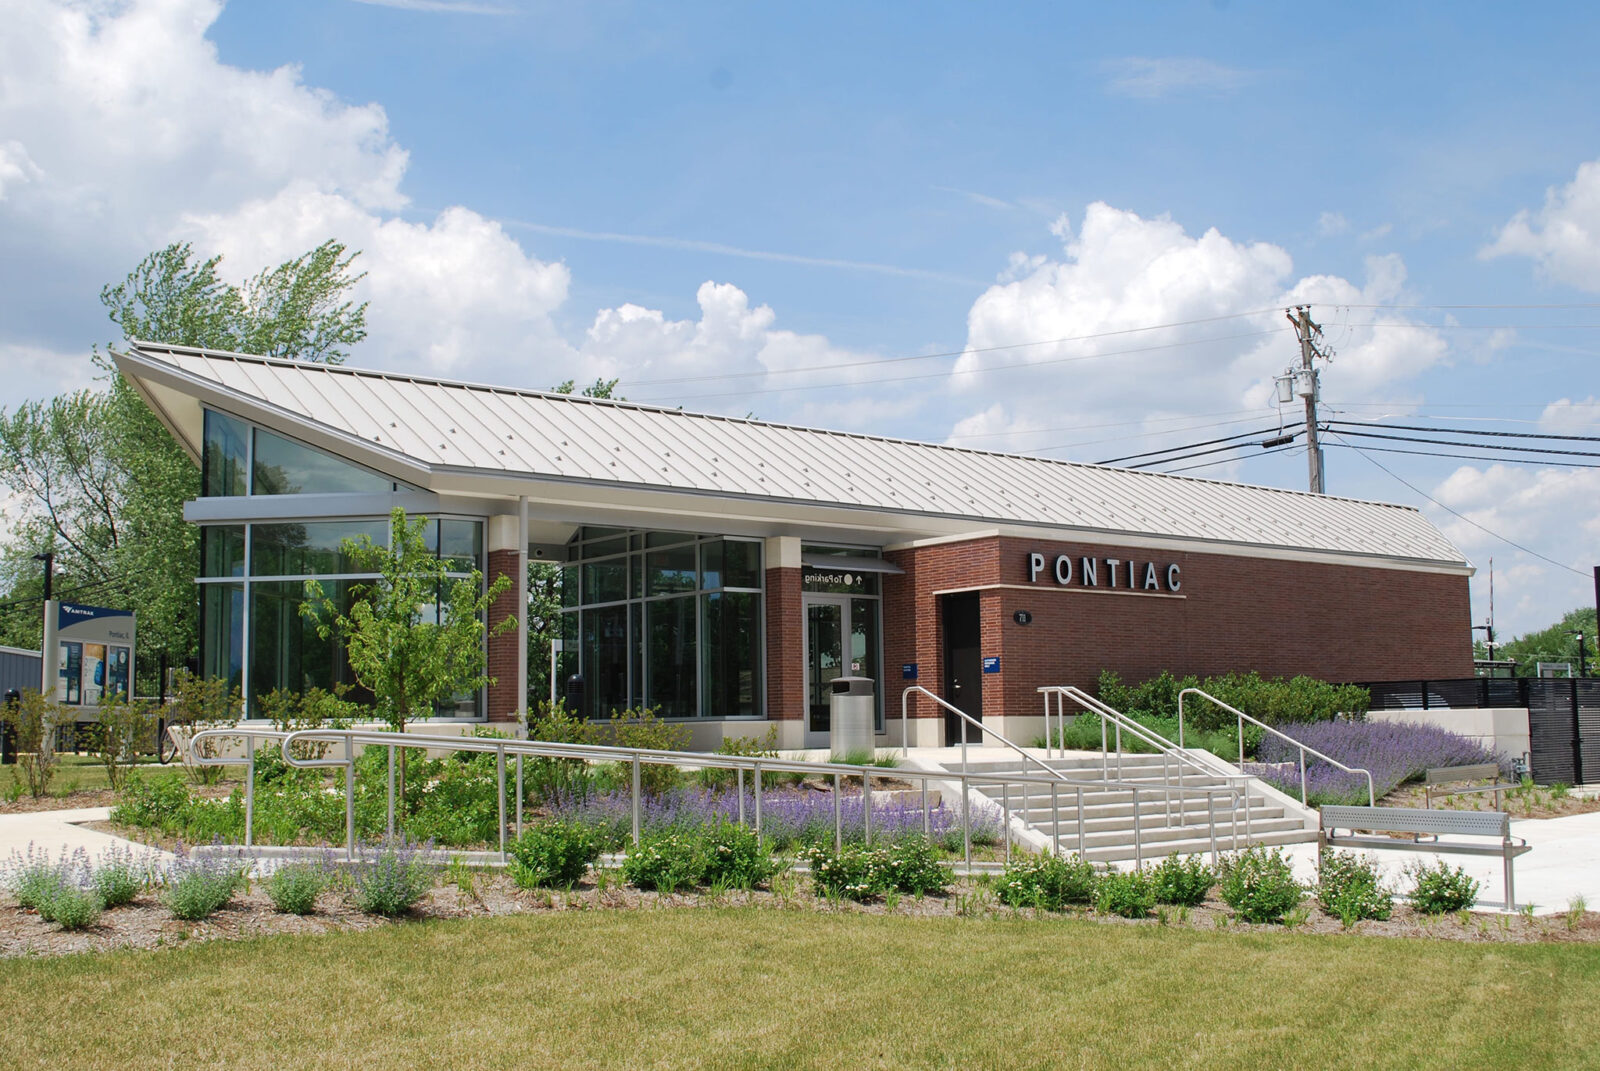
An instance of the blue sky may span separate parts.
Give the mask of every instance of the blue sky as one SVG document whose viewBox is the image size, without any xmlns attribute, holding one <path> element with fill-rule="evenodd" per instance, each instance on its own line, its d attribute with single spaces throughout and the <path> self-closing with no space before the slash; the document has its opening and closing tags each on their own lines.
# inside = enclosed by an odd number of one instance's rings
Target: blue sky
<svg viewBox="0 0 1600 1071">
<path fill-rule="evenodd" d="M 1281 306 L 1309 300 L 1338 353 L 1322 377 L 1334 418 L 1600 436 L 1600 163 L 1595 11 L 1587 6 L 1287 5 L 572 5 L 503 0 L 53 2 L 0 0 L 0 319 L 1 405 L 86 381 L 88 345 L 111 337 L 95 294 L 159 244 L 185 238 L 240 277 L 334 236 L 363 251 L 373 332 L 352 363 L 531 386 L 612 374 L 637 399 L 1091 461 L 1276 425 L 1267 385 L 1297 353 Z M 1600 560 L 1600 471 L 1371 453 L 1329 448 L 1329 492 L 1420 505 L 1478 565 L 1473 619 L 1485 619 L 1490 556 L 1501 632 L 1530 630 L 1594 596 L 1586 571 Z M 1221 460 L 1191 475 L 1304 487 L 1303 453 Z"/>
</svg>

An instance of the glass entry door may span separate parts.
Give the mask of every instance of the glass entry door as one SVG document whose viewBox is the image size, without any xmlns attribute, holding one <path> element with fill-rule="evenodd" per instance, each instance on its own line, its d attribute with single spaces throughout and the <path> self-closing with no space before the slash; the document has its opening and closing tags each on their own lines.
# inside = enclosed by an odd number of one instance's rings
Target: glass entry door
<svg viewBox="0 0 1600 1071">
<path fill-rule="evenodd" d="M 878 600 L 842 596 L 807 594 L 803 599 L 806 624 L 806 666 L 807 714 L 805 746 L 809 748 L 829 747 L 831 683 L 840 676 L 873 677 L 880 692 L 879 713 L 876 728 L 881 731 L 881 690 L 883 686 L 878 669 Z"/>
</svg>

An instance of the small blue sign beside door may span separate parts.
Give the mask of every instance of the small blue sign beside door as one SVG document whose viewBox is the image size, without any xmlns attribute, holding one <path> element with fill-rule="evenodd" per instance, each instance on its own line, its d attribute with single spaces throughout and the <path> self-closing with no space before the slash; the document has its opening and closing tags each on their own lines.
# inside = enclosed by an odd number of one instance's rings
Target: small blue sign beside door
<svg viewBox="0 0 1600 1071">
<path fill-rule="evenodd" d="M 1000 658 L 997 656 L 991 656 L 982 658 L 982 672 L 986 674 L 1000 673 Z"/>
<path fill-rule="evenodd" d="M 914 680 L 918 679 L 918 663 L 906 663 L 902 665 L 902 679 L 909 680 Z"/>
</svg>

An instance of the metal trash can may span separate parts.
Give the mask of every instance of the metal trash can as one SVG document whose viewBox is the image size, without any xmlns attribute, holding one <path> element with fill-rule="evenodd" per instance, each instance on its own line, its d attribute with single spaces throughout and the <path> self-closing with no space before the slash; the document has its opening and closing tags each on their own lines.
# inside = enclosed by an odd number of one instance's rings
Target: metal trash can
<svg viewBox="0 0 1600 1071">
<path fill-rule="evenodd" d="M 842 756 L 855 752 L 873 752 L 875 748 L 875 682 L 872 678 L 843 676 L 831 681 L 830 706 L 830 748 L 834 755 Z"/>
</svg>

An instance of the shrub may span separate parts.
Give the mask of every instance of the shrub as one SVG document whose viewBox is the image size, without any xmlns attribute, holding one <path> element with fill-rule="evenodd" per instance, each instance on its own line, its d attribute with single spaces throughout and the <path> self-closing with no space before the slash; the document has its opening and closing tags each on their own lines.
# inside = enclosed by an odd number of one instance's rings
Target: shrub
<svg viewBox="0 0 1600 1071">
<path fill-rule="evenodd" d="M 267 894 L 278 912 L 304 916 L 314 910 L 316 900 L 328 883 L 328 876 L 325 869 L 312 863 L 287 863 L 275 869 L 264 883 Z"/>
<path fill-rule="evenodd" d="M 41 918 L 56 923 L 62 930 L 82 930 L 94 925 L 100 917 L 103 906 L 99 896 L 95 891 L 80 888 L 70 884 L 63 884 L 56 889 L 47 902 L 40 905 L 39 912 Z"/>
<path fill-rule="evenodd" d="M 1202 903 L 1216 881 L 1216 874 L 1199 855 L 1181 859 L 1175 852 L 1157 865 L 1150 874 L 1156 902 L 1162 904 L 1192 906 Z"/>
<path fill-rule="evenodd" d="M 180 855 L 168 869 L 165 879 L 166 888 L 162 900 L 176 918 L 189 921 L 204 919 L 227 904 L 245 880 L 245 868 L 236 861 L 217 856 L 194 857 Z"/>
<path fill-rule="evenodd" d="M 1126 873 L 1110 872 L 1100 878 L 1096 886 L 1095 897 L 1096 910 L 1103 914 L 1114 914 L 1128 918 L 1142 918 L 1147 916 L 1156 903 L 1155 887 L 1150 877 L 1142 870 L 1137 869 Z"/>
<path fill-rule="evenodd" d="M 668 832 L 647 837 L 625 857 L 622 867 L 624 879 L 641 889 L 670 893 L 693 886 L 705 869 L 703 841 L 693 833 Z"/>
<path fill-rule="evenodd" d="M 95 752 L 106 772 L 109 786 L 113 791 L 121 791 L 125 786 L 138 747 L 152 741 L 156 720 L 156 713 L 150 701 L 135 699 L 131 701 L 119 693 L 110 693 L 102 699 L 98 711 L 98 720 L 91 729 L 90 736 Z"/>
<path fill-rule="evenodd" d="M 593 827 L 575 820 L 558 819 L 532 826 L 508 848 L 511 858 L 509 872 L 514 882 L 521 888 L 550 887 L 571 887 L 581 880 L 589 866 L 598 858 L 601 849 L 597 834 Z"/>
<path fill-rule="evenodd" d="M 433 877 L 418 848 L 401 837 L 381 842 L 374 860 L 357 865 L 353 874 L 350 893 L 354 905 L 364 913 L 392 917 L 402 914 L 416 904 L 432 887 Z"/>
<path fill-rule="evenodd" d="M 1318 884 L 1316 890 L 1318 902 L 1325 912 L 1339 918 L 1346 927 L 1362 919 L 1386 920 L 1392 915 L 1393 895 L 1383 889 L 1375 862 L 1359 857 L 1353 853 L 1324 852 L 1320 860 Z"/>
<path fill-rule="evenodd" d="M 22 908 L 37 911 L 53 897 L 58 890 L 70 881 L 70 872 L 87 866 L 87 855 L 81 850 L 71 853 L 64 848 L 60 859 L 52 863 L 49 851 L 38 851 L 31 843 L 25 854 L 13 852 L 6 866 L 5 885 Z"/>
<path fill-rule="evenodd" d="M 813 847 L 802 852 L 801 856 L 809 865 L 815 889 L 819 896 L 847 898 L 858 901 L 867 901 L 889 889 L 886 853 L 884 849 L 872 849 L 847 845 L 842 852 L 834 853 L 831 848 Z"/>
<path fill-rule="evenodd" d="M 884 878 L 888 886 L 901 892 L 919 896 L 931 893 L 943 893 L 954 881 L 953 869 L 939 861 L 935 848 L 925 837 L 911 836 L 893 843 L 884 852 Z"/>
<path fill-rule="evenodd" d="M 1232 858 L 1225 864 L 1221 877 L 1221 896 L 1240 919 L 1247 922 L 1266 923 L 1279 922 L 1302 901 L 1304 891 L 1294 879 L 1290 862 L 1279 849 L 1256 845 Z"/>
<path fill-rule="evenodd" d="M 9 727 L 13 735 L 17 766 L 27 783 L 30 795 L 38 799 L 46 794 L 57 769 L 58 759 L 55 744 L 58 727 L 70 730 L 75 718 L 74 711 L 33 689 L 24 689 L 18 702 L 0 704 L 0 722 Z"/>
<path fill-rule="evenodd" d="M 717 748 L 715 753 L 721 755 L 766 758 L 777 758 L 777 727 L 773 725 L 762 739 L 743 736 L 725 738 Z M 725 789 L 737 784 L 737 770 L 707 767 L 697 770 L 694 776 L 697 783 L 706 788 Z M 764 771 L 762 781 L 767 788 L 774 788 L 780 783 L 779 774 Z M 746 777 L 746 792 L 751 788 L 750 779 Z"/>
<path fill-rule="evenodd" d="M 1098 685 L 1098 698 L 1124 713 L 1177 719 L 1178 694 L 1183 688 L 1198 687 L 1263 722 L 1273 725 L 1329 721 L 1339 714 L 1364 715 L 1370 703 L 1370 694 L 1360 686 L 1331 684 L 1308 677 L 1264 679 L 1257 672 L 1228 674 L 1201 680 L 1193 676 L 1177 678 L 1167 672 L 1136 685 L 1125 685 L 1113 671 L 1102 671 Z M 1237 725 L 1235 716 L 1198 696 L 1185 703 L 1186 727 L 1207 732 Z"/>
<path fill-rule="evenodd" d="M 770 852 L 762 845 L 753 829 L 724 821 L 706 836 L 702 856 L 703 864 L 699 879 L 706 884 L 717 884 L 745 889 L 754 888 L 770 878 L 775 869 Z"/>
<path fill-rule="evenodd" d="M 1427 914 L 1441 914 L 1468 909 L 1475 904 L 1480 885 L 1459 867 L 1451 867 L 1441 860 L 1432 865 L 1417 864 L 1410 872 L 1415 884 L 1409 898 L 1414 908 Z"/>
<path fill-rule="evenodd" d="M 1084 904 L 1093 902 L 1099 878 L 1091 864 L 1075 855 L 1064 857 L 1042 855 L 1013 861 L 1006 869 L 997 886 L 997 895 L 1004 904 L 1015 907 L 1033 907 L 1058 911 L 1070 904 Z"/>
<path fill-rule="evenodd" d="M 690 730 L 686 726 L 662 720 L 656 715 L 654 707 L 623 711 L 611 725 L 612 741 L 618 747 L 674 751 L 683 751 L 691 738 Z M 640 763 L 641 790 L 650 795 L 659 795 L 679 786 L 683 780 L 683 772 L 677 767 L 669 764 L 653 763 Z M 627 776 L 631 779 L 631 769 Z"/>
<path fill-rule="evenodd" d="M 587 794 L 590 780 L 589 769 L 586 760 L 538 757 L 524 760 L 525 787 L 532 798 L 542 801 L 551 801 L 561 797 L 581 797 Z M 528 739 L 553 743 L 593 744 L 598 742 L 596 726 L 571 713 L 559 700 L 554 706 L 544 705 L 539 716 L 529 720 L 527 727 Z"/>
<path fill-rule="evenodd" d="M 143 872 L 133 861 L 131 850 L 112 849 L 108 851 L 101 864 L 93 869 L 91 882 L 104 907 L 109 908 L 123 905 L 132 901 L 146 882 Z"/>
</svg>

